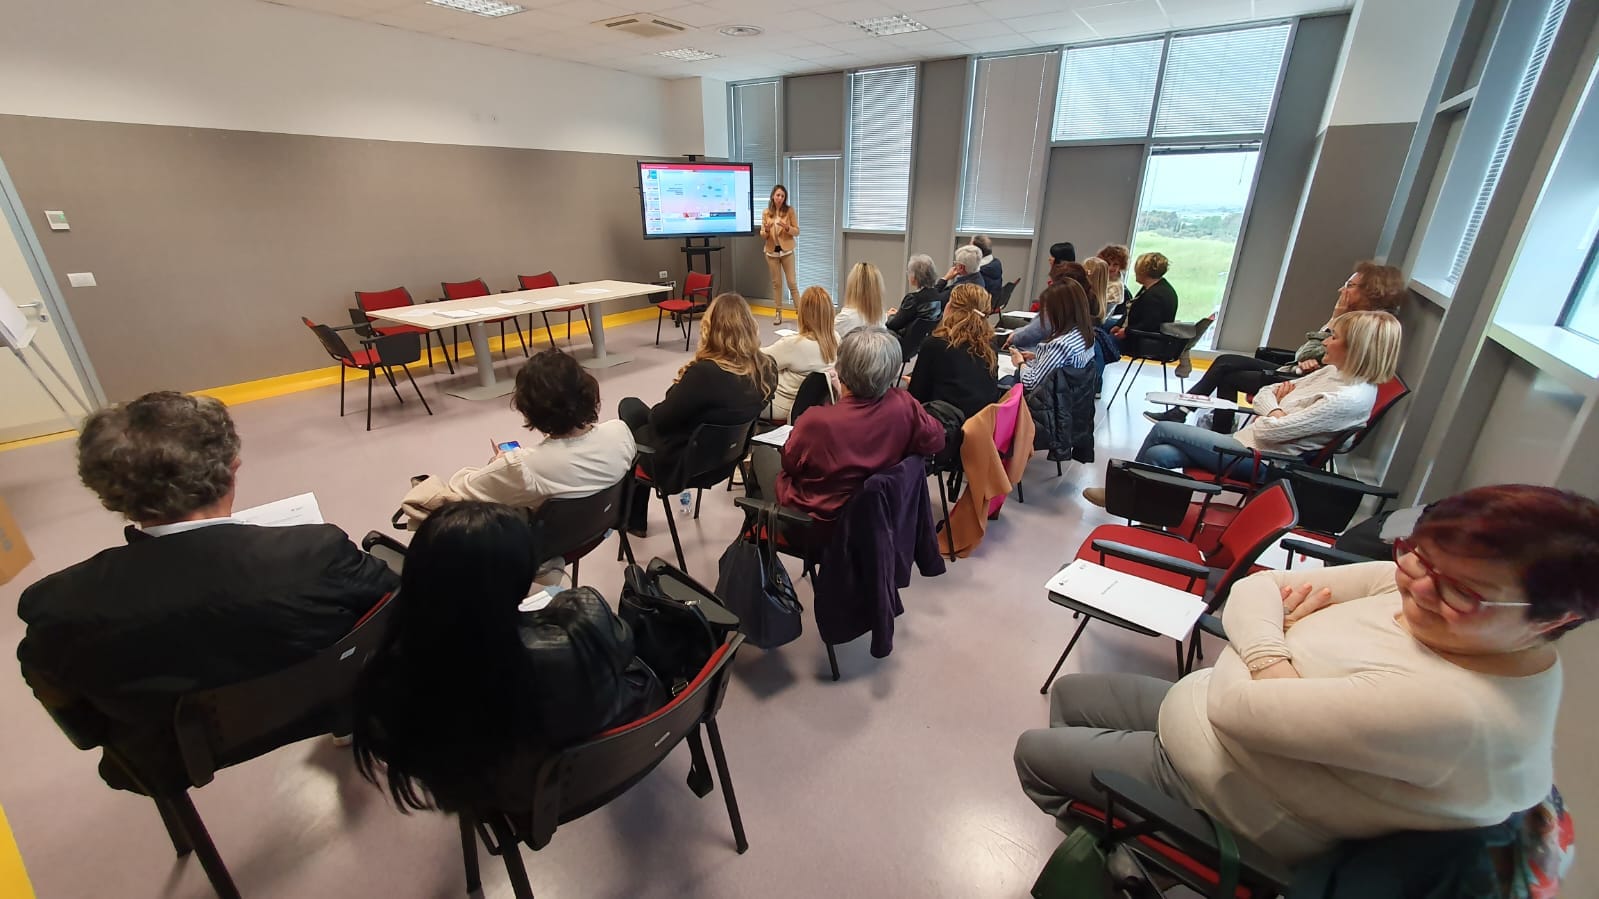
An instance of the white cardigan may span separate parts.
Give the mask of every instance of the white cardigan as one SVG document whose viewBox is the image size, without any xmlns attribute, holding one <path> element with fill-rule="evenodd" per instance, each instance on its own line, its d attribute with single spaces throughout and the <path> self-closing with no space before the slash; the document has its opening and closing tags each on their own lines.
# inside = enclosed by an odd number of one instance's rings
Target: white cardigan
<svg viewBox="0 0 1599 899">
<path fill-rule="evenodd" d="M 1276 394 L 1276 385 L 1265 386 L 1255 394 L 1253 407 L 1258 417 L 1234 435 L 1244 446 L 1254 449 L 1302 454 L 1321 448 L 1329 437 L 1341 431 L 1363 424 L 1368 420 L 1377 396 L 1377 386 L 1342 374 L 1333 366 L 1323 366 L 1310 374 L 1291 382 L 1295 388 L 1279 403 Z M 1287 414 L 1281 417 L 1267 417 L 1278 408 Z"/>
</svg>

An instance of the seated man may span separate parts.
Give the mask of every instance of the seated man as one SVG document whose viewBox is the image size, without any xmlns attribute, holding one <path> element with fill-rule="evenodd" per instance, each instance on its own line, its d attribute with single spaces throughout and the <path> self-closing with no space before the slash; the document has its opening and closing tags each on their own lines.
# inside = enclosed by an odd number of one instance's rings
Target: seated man
<svg viewBox="0 0 1599 899">
<path fill-rule="evenodd" d="M 979 262 L 979 271 L 982 276 L 985 288 L 996 301 L 999 297 L 1004 283 L 1003 268 L 1002 264 L 993 253 L 991 239 L 986 235 L 974 235 L 969 242 L 981 251 L 982 256 Z"/>
<path fill-rule="evenodd" d="M 782 451 L 782 469 L 776 479 L 775 498 L 780 504 L 807 513 L 825 526 L 836 521 L 842 508 L 871 476 L 892 467 L 911 455 L 931 455 L 944 448 L 944 427 L 904 390 L 895 387 L 902 366 L 899 340 L 884 328 L 863 328 L 847 334 L 841 344 L 835 371 L 840 386 L 838 403 L 810 408 L 794 427 Z"/>
<path fill-rule="evenodd" d="M 159 391 L 97 412 L 87 418 L 78 442 L 78 475 L 108 508 L 138 525 L 126 529 L 127 546 L 114 547 L 35 583 L 22 594 L 17 611 L 28 627 L 17 651 L 24 676 L 41 702 L 82 737 L 122 748 L 135 768 L 164 785 L 187 785 L 171 737 L 174 706 L 179 695 L 263 676 L 308 658 L 339 640 L 399 579 L 380 561 L 364 553 L 332 524 L 261 528 L 231 519 L 241 442 L 226 409 L 218 400 Z M 119 765 L 102 760 L 101 774 L 113 788 L 136 788 Z"/>
<path fill-rule="evenodd" d="M 949 293 L 960 284 L 971 283 L 983 288 L 987 291 L 980 268 L 983 252 L 977 247 L 969 244 L 956 249 L 953 264 L 944 277 L 936 282 L 935 286 L 942 296 L 943 304 L 947 305 Z"/>
</svg>

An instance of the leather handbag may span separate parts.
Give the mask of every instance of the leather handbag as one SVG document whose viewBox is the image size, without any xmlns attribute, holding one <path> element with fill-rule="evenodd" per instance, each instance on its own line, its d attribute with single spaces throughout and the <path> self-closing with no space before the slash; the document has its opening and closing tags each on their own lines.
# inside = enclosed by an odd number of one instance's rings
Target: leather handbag
<svg viewBox="0 0 1599 899">
<path fill-rule="evenodd" d="M 557 743 L 582 738 L 638 718 L 665 704 L 667 694 L 648 664 L 637 657 L 633 630 L 614 614 L 598 592 L 586 587 L 561 591 L 542 609 L 522 613 L 520 637 L 527 650 L 539 683 L 564 685 L 568 688 L 543 690 L 538 693 L 539 717 Z"/>
<path fill-rule="evenodd" d="M 716 592 L 740 620 L 739 629 L 751 643 L 763 649 L 773 649 L 796 639 L 803 633 L 802 607 L 786 570 L 772 545 L 776 538 L 776 512 L 762 511 L 756 518 L 756 541 L 745 540 L 742 534 L 727 547 L 719 562 L 719 575 Z M 758 539 L 763 532 L 768 539 Z"/>
<path fill-rule="evenodd" d="M 620 617 L 633 631 L 637 653 L 659 676 L 674 696 L 686 688 L 729 634 L 739 628 L 739 619 L 723 605 L 716 595 L 670 563 L 656 557 L 645 567 L 630 565 L 624 570 L 624 583 L 619 606 Z"/>
</svg>

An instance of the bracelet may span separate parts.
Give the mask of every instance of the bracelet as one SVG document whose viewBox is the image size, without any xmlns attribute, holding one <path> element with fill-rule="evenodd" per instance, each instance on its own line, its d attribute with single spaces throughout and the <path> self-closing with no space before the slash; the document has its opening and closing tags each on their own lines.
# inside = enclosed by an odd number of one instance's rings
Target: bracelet
<svg viewBox="0 0 1599 899">
<path fill-rule="evenodd" d="M 1287 661 L 1291 661 L 1291 657 L 1284 655 L 1270 655 L 1258 659 L 1252 662 L 1247 663 L 1247 668 L 1252 675 L 1260 672 L 1276 664 Z"/>
</svg>

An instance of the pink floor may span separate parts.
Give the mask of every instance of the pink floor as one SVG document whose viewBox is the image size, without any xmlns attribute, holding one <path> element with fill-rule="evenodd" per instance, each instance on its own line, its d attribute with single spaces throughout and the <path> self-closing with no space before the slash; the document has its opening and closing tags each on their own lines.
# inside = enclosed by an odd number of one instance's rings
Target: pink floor
<svg viewBox="0 0 1599 899">
<path fill-rule="evenodd" d="M 1045 599 L 1042 584 L 1073 553 L 1088 529 L 1109 519 L 1079 498 L 1080 488 L 1098 484 L 1106 458 L 1131 456 L 1149 426 L 1138 414 L 1144 404 L 1120 401 L 1098 421 L 1099 466 L 1068 465 L 1062 478 L 1040 453 L 1026 474 L 1026 505 L 1008 504 L 977 554 L 908 589 L 892 656 L 874 661 L 865 637 L 837 649 L 844 680 L 834 683 L 810 621 L 804 637 L 776 651 L 743 650 L 720 721 L 751 848 L 737 856 L 719 795 L 698 801 L 682 782 L 689 764 L 681 751 L 629 795 L 559 831 L 544 852 L 523 854 L 540 897 L 1023 896 L 1061 834 L 1019 791 L 1010 758 L 1016 735 L 1047 720 L 1040 685 L 1070 632 L 1070 615 Z M 221 774 L 194 799 L 243 894 L 252 897 L 453 897 L 465 893 L 454 821 L 434 814 L 401 815 L 355 773 L 348 751 L 319 740 L 296 744 Z M 483 461 L 488 439 L 522 438 L 519 417 L 502 401 L 475 403 L 445 396 L 442 364 L 437 375 L 419 378 L 436 415 L 379 391 L 372 433 L 363 432 L 362 388 L 351 388 L 351 414 L 339 420 L 335 387 L 235 407 L 244 443 L 238 499 L 242 507 L 314 490 L 326 518 L 356 537 L 386 524 L 411 475 Z M 212 894 L 196 861 L 177 861 L 151 802 L 105 788 L 95 773 L 97 754 L 72 749 L 7 662 L 0 674 L 0 796 L 39 897 L 204 897 Z M 38 556 L 32 568 L 0 590 L 0 645 L 14 647 L 23 630 L 12 612 L 24 584 L 121 541 L 121 525 L 74 478 L 70 441 L 0 453 L 0 487 Z M 600 372 L 606 418 L 625 395 L 656 401 L 687 357 L 680 343 L 653 347 L 653 325 L 636 323 L 607 334 L 613 351 L 636 354 L 635 362 Z M 1173 674 L 1170 643 L 1091 626 L 1065 669 Z M 681 526 L 691 572 L 714 582 L 715 563 L 740 521 L 728 493 L 707 493 L 702 517 Z M 615 602 L 621 577 L 609 542 L 584 562 L 584 580 Z M 648 540 L 634 541 L 640 555 L 672 556 L 670 539 L 657 504 Z M 511 896 L 501 865 L 484 857 L 485 894 Z M 1132 396 L 1160 387 L 1159 373 L 1142 374 Z M 522 360 L 518 354 L 499 368 L 505 376 Z"/>
</svg>

